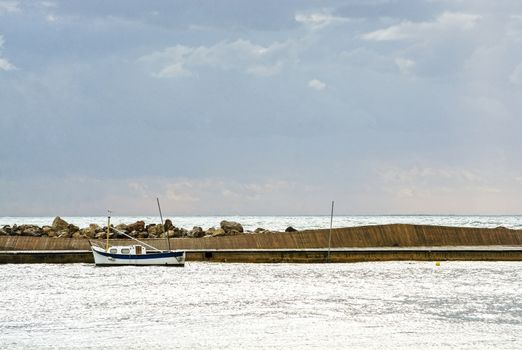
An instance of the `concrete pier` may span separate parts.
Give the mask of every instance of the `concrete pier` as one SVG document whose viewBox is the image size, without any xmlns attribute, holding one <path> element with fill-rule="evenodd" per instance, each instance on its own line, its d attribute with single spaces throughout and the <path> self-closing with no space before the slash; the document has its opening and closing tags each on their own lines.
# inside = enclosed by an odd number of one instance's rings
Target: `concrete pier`
<svg viewBox="0 0 522 350">
<path fill-rule="evenodd" d="M 495 228 L 475 228 L 398 224 L 341 228 L 333 229 L 331 239 L 331 262 L 386 261 L 400 260 L 437 261 L 451 260 L 522 261 L 522 230 L 512 230 L 501 227 Z M 281 232 L 237 235 L 220 237 L 186 238 L 177 238 L 169 240 L 173 249 L 180 249 L 187 251 L 187 261 L 274 263 L 288 262 L 293 263 L 326 263 L 330 231 L 322 229 L 293 232 Z M 18 236 L 0 236 L 0 263 L 93 263 L 88 239 Z M 143 239 L 143 241 L 162 250 L 167 249 L 166 239 Z M 111 245 L 124 245 L 133 244 L 133 240 L 123 239 L 111 239 Z M 105 240 L 94 240 L 93 243 L 104 247 Z"/>
<path fill-rule="evenodd" d="M 464 261 L 522 261 L 522 247 L 498 246 L 453 246 L 449 247 L 377 247 L 355 248 L 336 248 L 331 250 L 330 262 L 335 263 L 379 261 Z M 201 250 L 187 250 L 186 261 L 194 261 L 241 263 L 323 263 L 327 262 L 328 249 L 205 249 Z M 88 250 L 49 250 L 45 251 L 0 251 L 0 264 L 21 263 L 53 263 L 57 264 L 72 263 L 93 263 L 92 253 Z"/>
<path fill-rule="evenodd" d="M 338 228 L 332 229 L 331 242 L 331 248 L 358 247 L 392 247 L 443 246 L 522 246 L 522 230 L 513 230 L 500 227 L 496 228 L 476 228 L 399 224 Z M 169 241 L 174 249 L 192 250 L 227 249 L 319 249 L 328 247 L 330 233 L 328 229 L 308 230 L 294 232 L 280 232 L 236 235 L 219 237 L 184 238 L 174 238 Z M 60 238 L 21 236 L 0 236 L 0 250 L 90 250 L 88 239 Z M 142 239 L 146 243 L 163 250 L 167 249 L 166 239 Z M 124 239 L 111 239 L 111 245 L 124 245 L 131 244 L 132 240 Z M 93 240 L 97 245 L 105 245 L 105 240 Z"/>
</svg>

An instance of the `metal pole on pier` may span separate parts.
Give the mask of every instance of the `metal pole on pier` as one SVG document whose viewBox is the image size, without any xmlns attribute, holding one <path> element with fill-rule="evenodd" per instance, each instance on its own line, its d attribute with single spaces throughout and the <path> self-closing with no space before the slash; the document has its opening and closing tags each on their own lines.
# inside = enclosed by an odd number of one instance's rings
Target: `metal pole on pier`
<svg viewBox="0 0 522 350">
<path fill-rule="evenodd" d="M 159 199 L 157 196 L 157 203 L 159 211 L 161 221 L 162 229 L 162 230 L 165 235 L 165 229 L 163 220 L 162 215 Z M 171 250 L 169 237 L 167 232 L 166 235 L 168 245 L 168 249 L 169 251 Z"/>
<path fill-rule="evenodd" d="M 333 219 L 334 205 L 334 201 L 332 201 L 331 210 L 330 230 L 329 233 L 328 245 L 327 262 L 330 262 L 330 257 L 331 241 L 332 229 Z"/>
</svg>

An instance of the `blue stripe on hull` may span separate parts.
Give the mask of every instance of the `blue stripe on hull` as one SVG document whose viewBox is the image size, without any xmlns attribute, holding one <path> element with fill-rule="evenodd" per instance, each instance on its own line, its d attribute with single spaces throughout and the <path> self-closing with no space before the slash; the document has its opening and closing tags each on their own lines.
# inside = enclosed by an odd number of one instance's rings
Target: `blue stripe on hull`
<svg viewBox="0 0 522 350">
<path fill-rule="evenodd" d="M 143 267 L 152 266 L 158 266 L 177 267 L 184 267 L 184 263 L 182 264 L 177 263 L 175 264 L 96 264 L 96 266 L 105 267 L 109 267 L 120 266 L 124 267 L 125 266 L 139 266 Z"/>
<path fill-rule="evenodd" d="M 185 252 L 174 252 L 158 253 L 138 255 L 132 255 L 114 254 L 93 250 L 97 253 L 103 256 L 115 258 L 114 259 L 124 259 L 131 260 L 129 259 L 139 260 L 156 259 L 163 258 L 182 257 L 184 253 Z"/>
</svg>

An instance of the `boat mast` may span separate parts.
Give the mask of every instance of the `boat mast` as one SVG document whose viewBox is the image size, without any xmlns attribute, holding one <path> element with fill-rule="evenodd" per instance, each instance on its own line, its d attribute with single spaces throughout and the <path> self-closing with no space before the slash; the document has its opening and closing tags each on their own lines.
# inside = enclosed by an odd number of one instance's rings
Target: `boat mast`
<svg viewBox="0 0 522 350">
<path fill-rule="evenodd" d="M 165 235 L 165 229 L 163 220 L 162 215 L 159 199 L 157 196 L 157 203 L 159 211 L 161 221 L 162 229 L 162 230 Z M 168 233 L 166 233 L 166 236 L 168 247 L 169 252 L 171 250 L 169 237 Z"/>
<path fill-rule="evenodd" d="M 111 212 L 112 211 L 108 210 L 108 220 L 106 236 L 106 252 L 110 251 L 109 250 L 109 240 L 110 226 Z"/>
</svg>

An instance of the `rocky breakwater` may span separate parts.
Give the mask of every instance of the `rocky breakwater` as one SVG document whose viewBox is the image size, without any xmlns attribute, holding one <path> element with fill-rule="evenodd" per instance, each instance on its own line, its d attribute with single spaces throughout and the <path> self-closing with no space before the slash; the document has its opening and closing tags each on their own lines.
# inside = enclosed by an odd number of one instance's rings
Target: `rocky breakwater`
<svg viewBox="0 0 522 350">
<path fill-rule="evenodd" d="M 164 238 L 167 234 L 169 238 L 180 238 L 184 237 L 193 238 L 229 236 L 246 234 L 263 233 L 272 232 L 259 227 L 254 231 L 245 231 L 243 227 L 240 223 L 225 220 L 221 221 L 219 227 L 212 227 L 205 230 L 201 227 L 195 226 L 191 229 L 176 227 L 170 219 L 166 219 L 163 225 L 159 224 L 147 224 L 142 220 L 129 224 L 124 224 L 110 225 L 116 230 L 110 230 L 109 238 L 126 238 L 121 232 L 136 238 Z M 38 226 L 29 224 L 12 225 L 5 225 L 0 228 L 0 236 L 21 236 L 80 239 L 105 239 L 107 234 L 107 227 L 95 224 L 91 224 L 87 227 L 81 228 L 73 224 L 67 222 L 59 217 L 55 217 L 51 225 Z M 292 227 L 286 230 L 294 230 Z"/>
</svg>

